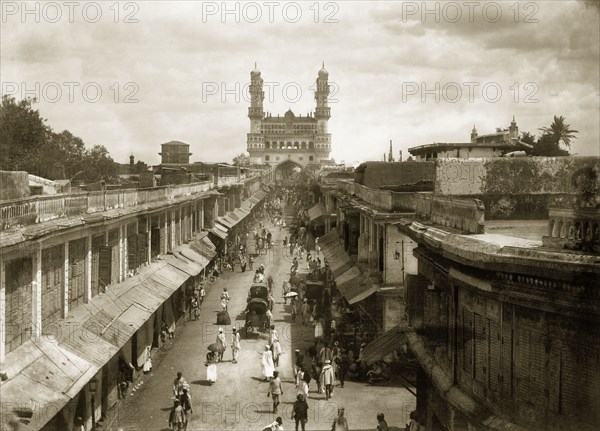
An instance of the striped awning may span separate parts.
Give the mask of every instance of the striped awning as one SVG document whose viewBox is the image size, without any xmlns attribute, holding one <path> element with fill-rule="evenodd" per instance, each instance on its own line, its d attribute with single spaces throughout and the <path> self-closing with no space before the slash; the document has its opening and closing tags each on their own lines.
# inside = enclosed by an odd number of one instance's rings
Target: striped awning
<svg viewBox="0 0 600 431">
<path fill-rule="evenodd" d="M 369 365 L 383 358 L 401 347 L 407 343 L 406 331 L 409 330 L 408 322 L 404 322 L 387 331 L 369 343 L 362 351 L 362 359 L 366 361 Z"/>
<path fill-rule="evenodd" d="M 308 211 L 309 220 L 311 221 L 315 220 L 320 217 L 324 214 L 324 208 L 322 204 L 321 203 L 317 203 L 317 204 L 310 208 Z"/>
<path fill-rule="evenodd" d="M 349 304 L 353 304 L 363 300 L 375 293 L 376 293 L 379 287 L 373 284 L 367 276 L 361 276 L 353 279 L 337 287 L 341 295 L 345 297 Z"/>
<path fill-rule="evenodd" d="M 337 235 L 337 230 L 332 230 L 332 231 L 320 238 L 318 242 L 322 253 L 335 279 L 347 271 L 352 268 L 353 264 L 348 254 L 344 251 L 343 246 Z"/>
</svg>

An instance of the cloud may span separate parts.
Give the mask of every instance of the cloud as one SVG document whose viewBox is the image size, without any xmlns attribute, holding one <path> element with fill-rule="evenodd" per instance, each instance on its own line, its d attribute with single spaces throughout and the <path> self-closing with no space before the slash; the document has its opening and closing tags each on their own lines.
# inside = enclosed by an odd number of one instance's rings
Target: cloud
<svg viewBox="0 0 600 431">
<path fill-rule="evenodd" d="M 245 22 L 241 7 L 239 22 L 221 14 L 205 16 L 202 8 L 211 2 L 141 2 L 135 16 L 137 23 L 123 23 L 127 11 L 121 9 L 117 24 L 107 3 L 101 20 L 94 24 L 78 18 L 75 22 L 39 23 L 10 19 L 1 29 L 2 82 L 25 83 L 28 89 L 36 83 L 75 81 L 79 84 L 72 103 L 64 97 L 54 104 L 43 98 L 37 106 L 56 130 L 66 129 L 83 138 L 87 145 L 105 144 L 115 159 L 124 162 L 132 151 L 138 159 L 158 164 L 160 144 L 176 138 L 192 145 L 193 160 L 225 161 L 245 150 L 246 134 L 249 130 L 248 105 L 242 94 L 256 60 L 265 81 L 273 84 L 273 101 L 265 100 L 265 110 L 277 116 L 290 108 L 299 115 L 314 110 L 314 83 L 323 60 L 338 91 L 330 122 L 334 158 L 349 160 L 379 159 L 392 138 L 396 149 L 439 141 L 465 141 L 474 122 L 482 134 L 508 124 L 514 113 L 521 129 L 532 131 L 550 123 L 553 115 L 563 115 L 581 133 L 572 150 L 581 154 L 598 154 L 599 68 L 598 7 L 584 2 L 534 2 L 538 9 L 520 9 L 517 23 L 510 2 L 500 2 L 503 18 L 493 23 L 483 14 L 483 1 L 470 23 L 464 10 L 459 22 L 407 14 L 400 2 L 340 2 L 325 11 L 325 2 L 318 3 L 318 17 L 313 3 L 301 2 L 302 17 L 296 24 L 278 8 L 269 23 L 266 8 L 259 23 Z M 454 104 L 446 100 L 443 91 L 439 102 L 431 94 L 422 101 L 421 89 L 435 89 L 436 85 L 460 84 L 463 94 Z M 103 90 L 101 99 L 93 103 L 84 99 L 80 88 L 93 82 Z M 480 89 L 487 83 L 497 84 L 503 91 L 500 101 L 487 101 Z M 472 102 L 466 95 L 465 81 L 479 83 Z M 301 88 L 301 97 L 294 102 L 282 90 Z M 420 93 L 407 97 L 405 86 L 416 83 Z M 437 3 L 441 13 L 450 14 L 447 3 Z M 217 85 L 218 93 L 207 95 L 207 86 Z M 523 103 L 526 96 L 535 97 L 537 103 Z M 526 13 L 538 23 L 525 23 Z M 338 22 L 324 23 L 327 15 Z M 125 104 L 127 97 L 138 102 Z"/>
</svg>

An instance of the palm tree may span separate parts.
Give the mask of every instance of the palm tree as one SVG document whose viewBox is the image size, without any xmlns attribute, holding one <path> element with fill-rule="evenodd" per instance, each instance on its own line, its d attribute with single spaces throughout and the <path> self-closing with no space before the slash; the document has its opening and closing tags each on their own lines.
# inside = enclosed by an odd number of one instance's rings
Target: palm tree
<svg viewBox="0 0 600 431">
<path fill-rule="evenodd" d="M 576 138 L 575 134 L 579 132 L 576 130 L 570 129 L 570 125 L 565 123 L 565 116 L 556 116 L 555 114 L 553 123 L 549 127 L 545 127 L 538 129 L 544 133 L 542 134 L 548 135 L 552 137 L 552 141 L 558 146 L 561 141 L 564 144 L 566 148 L 570 149 L 570 140 Z"/>
</svg>

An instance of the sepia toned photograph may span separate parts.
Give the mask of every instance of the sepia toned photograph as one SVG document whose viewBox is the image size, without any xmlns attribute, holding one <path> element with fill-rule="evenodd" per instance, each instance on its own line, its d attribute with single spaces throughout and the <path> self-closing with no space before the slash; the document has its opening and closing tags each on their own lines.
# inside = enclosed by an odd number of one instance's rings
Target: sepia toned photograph
<svg viewBox="0 0 600 431">
<path fill-rule="evenodd" d="M 397 0 L 288 1 L 112 0 L 0 0 L 0 431 L 600 431 L 600 0 L 401 1 Z"/>
</svg>

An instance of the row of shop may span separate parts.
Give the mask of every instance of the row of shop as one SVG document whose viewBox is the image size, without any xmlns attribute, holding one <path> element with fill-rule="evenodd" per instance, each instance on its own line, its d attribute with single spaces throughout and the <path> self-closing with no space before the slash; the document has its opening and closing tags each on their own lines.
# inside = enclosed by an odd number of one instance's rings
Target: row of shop
<svg viewBox="0 0 600 431">
<path fill-rule="evenodd" d="M 26 341 L 18 350 L 7 354 L 5 372 L 13 377 L 2 385 L 5 411 L 12 411 L 27 423 L 19 429 L 56 431 L 69 429 L 81 419 L 89 430 L 98 420 L 107 416 L 108 412 L 118 401 L 126 386 L 135 379 L 135 373 L 140 372 L 148 354 L 152 355 L 162 345 L 161 330 L 164 324 L 172 331 L 185 311 L 186 291 L 198 285 L 203 270 L 217 254 L 216 249 L 205 234 L 200 234 L 187 244 L 179 246 L 163 260 L 143 267 L 138 274 L 111 288 L 107 294 L 98 296 L 88 303 L 75 309 L 68 317 L 57 322 L 40 337 Z"/>
<path fill-rule="evenodd" d="M 180 319 L 185 316 L 189 298 L 204 279 L 207 271 L 219 260 L 218 256 L 244 232 L 260 207 L 260 203 L 268 193 L 260 189 L 238 207 L 215 218 L 208 229 L 197 231 L 185 241 L 177 242 L 163 254 L 152 256 L 152 261 L 138 267 L 133 275 L 113 284 L 102 293 L 71 309 L 66 317 L 45 325 L 40 335 L 29 339 L 4 357 L 2 373 L 9 377 L 2 382 L 3 414 L 2 425 L 10 427 L 19 422 L 19 430 L 63 431 L 81 423 L 87 429 L 95 429 L 95 424 L 107 417 L 141 372 L 146 359 L 153 356 L 163 343 L 165 328 L 170 332 L 174 331 Z M 165 239 L 169 246 L 172 241 Z"/>
</svg>

